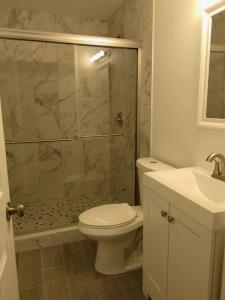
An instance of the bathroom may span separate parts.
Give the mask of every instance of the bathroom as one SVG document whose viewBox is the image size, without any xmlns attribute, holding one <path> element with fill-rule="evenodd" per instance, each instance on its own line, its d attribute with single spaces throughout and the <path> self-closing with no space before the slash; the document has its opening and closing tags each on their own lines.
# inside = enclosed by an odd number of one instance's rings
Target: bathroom
<svg viewBox="0 0 225 300">
<path fill-rule="evenodd" d="M 1 100 L 0 147 L 1 166 L 0 171 L 2 239 L 0 245 L 0 291 L 2 300 L 81 300 L 85 299 L 108 300 L 120 299 L 177 300 L 225 300 L 225 266 L 223 271 L 225 236 L 225 204 L 223 198 L 225 175 L 224 104 L 225 0 L 107 0 L 56 0 L 38 1 L 0 0 L 0 96 Z"/>
</svg>

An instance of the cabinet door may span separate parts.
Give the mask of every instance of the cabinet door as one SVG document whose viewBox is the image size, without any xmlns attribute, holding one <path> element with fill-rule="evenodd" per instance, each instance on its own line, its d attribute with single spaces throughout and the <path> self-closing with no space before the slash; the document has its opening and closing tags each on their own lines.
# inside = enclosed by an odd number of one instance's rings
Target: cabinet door
<svg viewBox="0 0 225 300">
<path fill-rule="evenodd" d="M 168 274 L 168 300 L 210 300 L 210 286 L 211 281 L 210 274 L 212 274 L 211 265 L 211 257 L 212 253 L 211 249 L 212 241 L 212 233 L 191 218 L 172 206 L 170 208 L 170 216 L 174 218 L 174 222 L 170 223 L 169 236 L 169 251 Z"/>
<path fill-rule="evenodd" d="M 169 203 L 161 198 L 156 194 L 145 187 L 144 194 L 144 252 L 143 275 L 144 293 L 149 296 L 154 300 L 166 300 L 167 280 L 167 270 L 168 248 L 168 229 L 169 227 L 167 217 L 169 210 Z"/>
</svg>

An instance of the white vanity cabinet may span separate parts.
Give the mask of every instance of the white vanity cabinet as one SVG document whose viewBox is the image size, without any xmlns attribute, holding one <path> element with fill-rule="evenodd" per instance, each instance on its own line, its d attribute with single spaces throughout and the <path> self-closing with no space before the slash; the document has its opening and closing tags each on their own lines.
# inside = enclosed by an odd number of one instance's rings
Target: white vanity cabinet
<svg viewBox="0 0 225 300">
<path fill-rule="evenodd" d="M 166 299 L 167 291 L 167 276 L 168 254 L 169 226 L 166 217 L 162 217 L 162 212 L 168 215 L 169 209 L 169 203 L 150 191 L 145 188 L 144 191 L 144 214 L 143 241 L 144 245 L 143 254 L 143 276 L 144 292 L 146 296 L 151 296 L 153 300 L 157 300 Z M 149 202 L 149 196 L 151 200 Z"/>
<path fill-rule="evenodd" d="M 210 300 L 214 299 L 219 300 L 218 292 L 212 297 L 213 275 L 213 268 L 215 271 L 216 265 L 214 260 L 216 235 L 211 231 L 193 219 L 191 215 L 188 215 L 174 205 L 170 203 L 170 200 L 160 196 L 145 186 L 144 191 L 144 257 L 143 268 L 144 292 L 146 296 L 153 300 Z"/>
</svg>

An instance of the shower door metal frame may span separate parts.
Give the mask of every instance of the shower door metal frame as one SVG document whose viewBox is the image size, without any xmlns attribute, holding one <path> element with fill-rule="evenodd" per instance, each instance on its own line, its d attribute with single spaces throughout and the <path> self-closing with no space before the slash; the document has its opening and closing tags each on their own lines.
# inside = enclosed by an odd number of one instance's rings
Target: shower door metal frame
<svg viewBox="0 0 225 300">
<path fill-rule="evenodd" d="M 142 43 L 140 42 L 128 39 L 113 38 L 107 37 L 90 36 L 84 35 L 69 34 L 49 32 L 34 31 L 18 29 L 0 28 L 0 38 L 22 40 L 30 41 L 49 42 L 55 43 L 74 44 L 79 45 L 100 46 L 111 47 L 122 48 L 126 48 L 137 49 L 142 48 Z"/>
<path fill-rule="evenodd" d="M 140 146 L 140 113 L 141 101 L 142 61 L 143 53 L 142 46 L 142 42 L 129 39 L 114 38 L 108 37 L 103 37 L 83 35 L 70 34 L 49 32 L 38 31 L 6 28 L 0 28 L 0 39 L 4 39 L 15 40 L 40 42 L 57 43 L 78 45 L 95 46 L 100 46 L 113 48 L 136 49 L 138 58 L 138 68 L 137 72 L 138 76 L 137 85 L 136 117 L 136 132 L 135 155 L 135 159 L 140 158 L 140 153 L 137 146 L 139 144 Z M 135 176 L 136 180 L 135 189 L 135 201 L 138 202 L 138 180 L 137 171 L 135 167 Z"/>
</svg>

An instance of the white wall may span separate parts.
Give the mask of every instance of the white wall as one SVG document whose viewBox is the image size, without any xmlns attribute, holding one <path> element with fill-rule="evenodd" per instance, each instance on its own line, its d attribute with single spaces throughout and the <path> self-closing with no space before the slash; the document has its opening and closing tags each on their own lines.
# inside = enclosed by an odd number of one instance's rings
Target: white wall
<svg viewBox="0 0 225 300">
<path fill-rule="evenodd" d="M 205 159 L 208 154 L 212 152 L 218 152 L 225 155 L 225 131 L 203 129 L 197 127 L 197 113 L 198 93 L 200 62 L 201 34 L 202 26 L 202 8 L 200 0 L 155 0 L 154 64 L 153 81 L 153 109 L 152 132 L 152 156 L 178 167 L 183 167 L 197 165 L 212 168 L 211 164 L 205 163 Z"/>
</svg>

